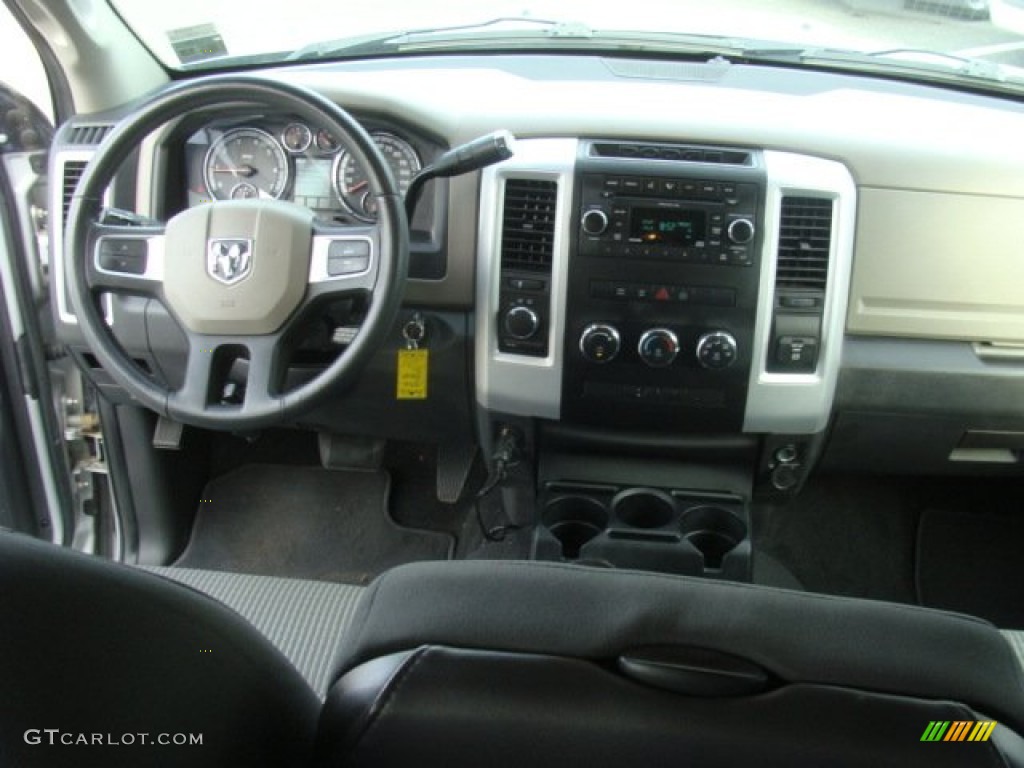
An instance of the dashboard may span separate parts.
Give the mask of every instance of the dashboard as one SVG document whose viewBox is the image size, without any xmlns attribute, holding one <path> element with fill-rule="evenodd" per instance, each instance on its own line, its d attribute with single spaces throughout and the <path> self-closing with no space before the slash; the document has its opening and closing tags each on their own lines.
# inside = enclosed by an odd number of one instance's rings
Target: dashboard
<svg viewBox="0 0 1024 768">
<path fill-rule="evenodd" d="M 459 349 L 438 361 L 459 423 L 520 419 L 569 428 L 612 442 L 625 435 L 664 439 L 754 437 L 763 441 L 758 465 L 774 477 L 780 449 L 808 464 L 820 454 L 839 465 L 924 471 L 1017 471 L 1024 444 L 1024 293 L 1024 259 L 1024 157 L 1017 150 L 1024 131 L 1024 106 L 1010 100 L 846 74 L 590 56 L 453 56 L 295 66 L 264 74 L 312 88 L 350 110 L 379 143 L 401 188 L 442 151 L 494 130 L 510 129 L 518 138 L 515 156 L 482 172 L 432 183 L 412 222 L 413 254 L 405 305 L 435 323 L 434 342 Z M 263 195 L 298 202 L 322 217 L 353 223 L 373 221 L 361 170 L 347 148 L 320 128 L 285 116 L 240 113 L 195 118 L 147 140 L 135 179 L 135 208 L 165 214 L 209 200 Z M 389 356 L 365 394 L 373 418 L 395 407 L 404 419 L 419 410 L 388 395 Z M 53 171 L 67 183 L 69 164 L 88 153 L 64 127 L 57 141 Z M 63 317 L 64 338 L 74 341 L 73 318 Z"/>
</svg>

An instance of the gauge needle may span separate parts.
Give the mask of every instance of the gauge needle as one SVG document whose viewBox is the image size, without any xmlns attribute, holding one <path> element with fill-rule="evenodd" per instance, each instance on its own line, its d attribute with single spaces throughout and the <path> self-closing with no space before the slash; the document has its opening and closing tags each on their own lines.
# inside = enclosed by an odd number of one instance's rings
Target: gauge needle
<svg viewBox="0 0 1024 768">
<path fill-rule="evenodd" d="M 356 193 L 360 191 L 364 188 L 368 186 L 368 180 L 363 180 L 349 187 L 349 193 Z"/>
<path fill-rule="evenodd" d="M 242 165 L 236 168 L 224 166 L 216 166 L 212 169 L 214 173 L 227 173 L 247 178 L 254 176 L 257 172 L 256 168 L 250 165 Z"/>
</svg>

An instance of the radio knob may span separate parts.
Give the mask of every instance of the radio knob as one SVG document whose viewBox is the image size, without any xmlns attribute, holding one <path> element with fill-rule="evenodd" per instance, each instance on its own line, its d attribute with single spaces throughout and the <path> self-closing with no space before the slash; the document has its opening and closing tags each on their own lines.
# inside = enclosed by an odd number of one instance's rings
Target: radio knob
<svg viewBox="0 0 1024 768">
<path fill-rule="evenodd" d="M 727 235 L 731 242 L 742 245 L 749 243 L 754 239 L 755 233 L 755 228 L 753 223 L 750 219 L 740 218 L 730 222 L 727 229 Z"/>
<path fill-rule="evenodd" d="M 723 331 L 715 331 L 701 335 L 696 347 L 696 356 L 699 364 L 705 368 L 715 370 L 724 369 L 735 363 L 738 353 L 738 348 L 736 340 L 730 333 Z"/>
<path fill-rule="evenodd" d="M 648 366 L 657 368 L 666 367 L 672 364 L 679 352 L 679 345 L 677 337 L 672 331 L 662 328 L 647 330 L 641 337 L 638 344 L 638 353 L 641 358 Z"/>
<path fill-rule="evenodd" d="M 587 360 L 594 363 L 601 364 L 609 362 L 617 356 L 620 350 L 621 342 L 618 331 L 612 326 L 604 324 L 591 324 L 585 328 L 581 335 L 579 346 L 582 356 Z"/>
<path fill-rule="evenodd" d="M 588 210 L 583 214 L 581 223 L 583 231 L 589 235 L 598 236 L 604 233 L 607 229 L 609 221 L 607 214 L 602 210 L 597 208 L 593 208 Z"/>
<path fill-rule="evenodd" d="M 508 336 L 518 340 L 527 340 L 536 334 L 540 327 L 540 320 L 535 311 L 526 306 L 514 306 L 507 311 L 504 317 L 504 328 Z"/>
</svg>

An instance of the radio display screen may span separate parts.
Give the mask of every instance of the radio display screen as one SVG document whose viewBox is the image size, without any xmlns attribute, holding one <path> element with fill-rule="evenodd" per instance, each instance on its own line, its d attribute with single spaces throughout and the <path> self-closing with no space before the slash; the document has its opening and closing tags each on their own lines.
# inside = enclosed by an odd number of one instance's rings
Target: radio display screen
<svg viewBox="0 0 1024 768">
<path fill-rule="evenodd" d="M 634 207 L 631 212 L 629 234 L 631 241 L 640 241 L 646 243 L 673 246 L 688 246 L 705 239 L 707 222 L 707 213 L 699 210 L 686 210 L 646 207 Z"/>
</svg>

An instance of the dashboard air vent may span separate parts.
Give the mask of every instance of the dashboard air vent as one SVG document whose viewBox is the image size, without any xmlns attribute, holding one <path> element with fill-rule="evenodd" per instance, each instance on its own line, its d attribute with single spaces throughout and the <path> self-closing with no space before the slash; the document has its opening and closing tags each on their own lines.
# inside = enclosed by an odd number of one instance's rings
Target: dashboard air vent
<svg viewBox="0 0 1024 768">
<path fill-rule="evenodd" d="M 501 254 L 501 265 L 503 270 L 522 270 L 550 272 L 553 254 L 556 207 L 557 184 L 552 181 L 509 179 L 505 183 L 504 209 Z"/>
<path fill-rule="evenodd" d="M 595 142 L 591 149 L 591 156 L 614 158 L 661 160 L 747 166 L 751 165 L 751 154 L 746 151 L 728 148 L 685 145 L 614 142 Z"/>
<path fill-rule="evenodd" d="M 107 134 L 111 131 L 113 126 L 109 124 L 83 124 L 72 126 L 68 136 L 67 143 L 74 145 L 96 145 L 100 144 Z"/>
<path fill-rule="evenodd" d="M 825 290 L 827 281 L 831 238 L 833 203 L 831 199 L 786 196 L 782 200 L 776 284 L 776 288 Z"/>
<path fill-rule="evenodd" d="M 64 163 L 62 190 L 62 210 L 61 227 L 67 221 L 71 200 L 80 179 L 83 174 L 87 164 L 85 161 L 75 161 L 69 160 Z"/>
</svg>

